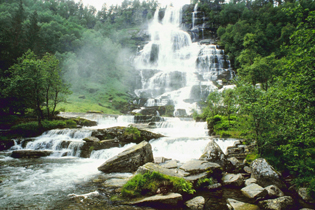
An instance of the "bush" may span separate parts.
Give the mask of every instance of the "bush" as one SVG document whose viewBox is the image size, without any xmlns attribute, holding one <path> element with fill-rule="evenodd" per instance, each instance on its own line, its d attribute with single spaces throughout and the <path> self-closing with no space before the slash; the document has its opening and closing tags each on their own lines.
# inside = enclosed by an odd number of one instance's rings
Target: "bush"
<svg viewBox="0 0 315 210">
<path fill-rule="evenodd" d="M 246 163 L 250 165 L 254 160 L 260 157 L 260 156 L 257 152 L 253 152 L 253 153 L 247 155 L 246 158 Z"/>
<path fill-rule="evenodd" d="M 214 183 L 212 178 L 202 178 L 204 179 L 199 179 L 197 182 L 196 187 L 198 188 L 202 188 L 213 184 Z"/>
<path fill-rule="evenodd" d="M 124 185 L 121 192 L 123 197 L 129 198 L 133 198 L 142 196 L 147 195 L 154 195 L 159 188 L 159 187 L 164 186 L 170 187 L 173 192 L 193 194 L 196 191 L 192 188 L 192 184 L 181 178 L 174 177 L 165 175 L 158 172 L 148 172 L 144 174 L 138 174 L 135 176 Z"/>
<path fill-rule="evenodd" d="M 141 133 L 136 127 L 130 126 L 126 128 L 124 134 L 125 136 L 129 136 L 131 135 L 133 139 L 133 140 L 137 140 L 135 139 L 140 138 L 141 134 Z"/>
<path fill-rule="evenodd" d="M 11 127 L 11 133 L 15 136 L 32 137 L 40 135 L 42 132 L 54 129 L 61 128 L 75 128 L 77 124 L 76 123 L 75 121 L 71 120 L 55 120 L 51 121 L 46 120 L 42 121 L 42 123 L 43 128 L 41 131 L 38 126 L 38 122 L 32 121 L 33 122 L 22 123 Z"/>
</svg>

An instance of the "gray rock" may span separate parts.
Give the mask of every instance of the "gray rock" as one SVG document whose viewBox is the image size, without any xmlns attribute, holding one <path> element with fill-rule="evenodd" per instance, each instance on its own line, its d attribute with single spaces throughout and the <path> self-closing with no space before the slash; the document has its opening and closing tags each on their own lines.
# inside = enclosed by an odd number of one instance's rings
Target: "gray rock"
<svg viewBox="0 0 315 210">
<path fill-rule="evenodd" d="M 120 153 L 116 156 L 108 160 L 97 169 L 101 171 L 106 173 L 121 172 L 119 173 L 129 172 L 133 172 L 137 170 L 139 166 L 140 166 L 146 163 L 151 162 L 154 160 L 151 146 L 148 142 L 144 141 Z"/>
<path fill-rule="evenodd" d="M 204 209 L 205 202 L 205 198 L 201 196 L 197 196 L 199 197 L 196 197 L 186 202 L 185 203 L 185 204 L 189 209 L 194 210 L 200 210 Z"/>
<path fill-rule="evenodd" d="M 222 177 L 222 185 L 224 186 L 241 187 L 244 185 L 244 177 L 240 174 L 227 174 Z"/>
<path fill-rule="evenodd" d="M 227 205 L 230 210 L 259 210 L 259 207 L 256 205 L 246 203 L 232 199 L 227 199 Z"/>
<path fill-rule="evenodd" d="M 189 176 L 184 177 L 185 180 L 189 181 L 194 183 L 195 182 L 199 180 L 200 179 L 206 178 L 208 177 L 208 173 L 206 172 L 202 173 Z"/>
<path fill-rule="evenodd" d="M 165 158 L 163 157 L 154 157 L 154 163 L 159 164 L 164 163 L 165 162 Z"/>
<path fill-rule="evenodd" d="M 257 183 L 257 180 L 254 178 L 250 178 L 246 180 L 245 181 L 245 186 L 247 186 L 254 183 Z"/>
<path fill-rule="evenodd" d="M 264 188 L 266 189 L 268 193 L 268 197 L 271 198 L 283 197 L 284 195 L 284 194 L 278 187 L 274 185 L 271 185 Z"/>
<path fill-rule="evenodd" d="M 307 192 L 307 188 L 299 188 L 298 190 L 298 194 L 300 198 L 304 201 L 308 203 L 314 204 L 315 202 L 315 200 L 310 197 Z"/>
<path fill-rule="evenodd" d="M 97 138 L 92 136 L 88 137 L 87 137 L 83 139 L 83 141 L 88 142 L 94 142 L 92 143 L 96 142 L 100 142 L 101 141 Z"/>
<path fill-rule="evenodd" d="M 191 160 L 182 165 L 180 168 L 186 172 L 190 173 L 191 175 L 203 173 L 203 172 L 207 172 L 213 174 L 218 174 L 222 173 L 222 169 L 220 165 L 216 163 L 209 162 L 200 160 Z"/>
<path fill-rule="evenodd" d="M 230 157 L 232 158 L 228 158 L 226 162 L 226 171 L 230 173 L 239 173 L 243 171 L 243 166 L 245 165 L 236 158 L 234 157 Z"/>
<path fill-rule="evenodd" d="M 129 179 L 108 179 L 110 180 L 106 180 L 103 184 L 105 187 L 112 188 L 120 188 L 127 183 Z"/>
<path fill-rule="evenodd" d="M 141 200 L 129 203 L 129 204 L 134 205 L 143 205 L 150 206 L 154 207 L 157 206 L 160 208 L 164 206 L 164 205 L 169 206 L 177 206 L 180 201 L 182 201 L 182 195 L 181 195 L 177 193 L 171 193 L 167 195 L 157 195 L 145 198 Z"/>
<path fill-rule="evenodd" d="M 213 184 L 208 186 L 207 189 L 212 190 L 220 189 L 222 186 L 222 184 L 220 183 L 216 183 L 218 184 Z"/>
<path fill-rule="evenodd" d="M 140 166 L 136 172 L 138 174 L 143 174 L 147 172 L 151 172 L 156 171 L 166 175 L 178 177 L 181 177 L 181 179 L 184 175 L 178 172 L 180 171 L 177 170 L 167 169 L 157 164 L 151 163 L 149 162 L 142 166 Z"/>
<path fill-rule="evenodd" d="M 247 173 L 252 173 L 252 171 L 250 167 L 246 166 L 242 169 Z"/>
<path fill-rule="evenodd" d="M 172 160 L 166 163 L 161 165 L 162 167 L 170 169 L 177 168 L 178 166 L 177 161 L 176 160 Z"/>
<path fill-rule="evenodd" d="M 293 201 L 292 197 L 288 196 L 285 196 L 274 199 L 270 199 L 262 201 L 259 202 L 259 206 L 263 209 L 270 210 L 285 210 L 292 209 L 294 205 L 294 201 Z"/>
<path fill-rule="evenodd" d="M 285 189 L 286 187 L 284 183 L 281 179 L 280 173 L 275 170 L 265 159 L 261 158 L 255 160 L 251 163 L 251 167 L 252 171 L 251 177 L 257 179 L 257 183 L 263 187 L 266 187 L 270 185 L 275 185 L 279 187 L 281 189 Z"/>
<path fill-rule="evenodd" d="M 42 150 L 17 150 L 12 152 L 11 157 L 16 158 L 37 158 L 49 156 L 54 153 L 52 152 L 54 151 Z"/>
<path fill-rule="evenodd" d="M 198 159 L 201 160 L 203 160 L 211 162 L 216 163 L 222 166 L 225 166 L 226 162 L 226 158 L 224 153 L 221 149 L 219 145 L 213 140 L 210 140 L 210 141 L 206 147 L 204 151 L 202 156 Z"/>
<path fill-rule="evenodd" d="M 253 199 L 261 198 L 265 198 L 267 195 L 268 194 L 267 190 L 256 184 L 251 184 L 241 189 L 241 192 L 247 197 Z"/>
</svg>

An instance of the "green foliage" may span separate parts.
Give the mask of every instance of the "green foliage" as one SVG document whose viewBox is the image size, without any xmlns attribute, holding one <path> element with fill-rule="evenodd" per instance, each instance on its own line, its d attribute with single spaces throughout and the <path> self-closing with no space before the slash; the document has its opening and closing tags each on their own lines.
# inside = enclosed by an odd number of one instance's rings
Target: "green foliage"
<svg viewBox="0 0 315 210">
<path fill-rule="evenodd" d="M 58 128 L 75 128 L 77 124 L 72 120 L 63 120 L 65 121 L 59 120 L 55 120 L 51 121 L 45 120 L 42 123 L 43 129 L 39 129 L 38 124 L 37 122 L 31 122 L 23 123 L 12 126 L 11 131 L 12 134 L 16 136 L 29 137 L 33 137 L 42 134 L 42 132 Z"/>
<path fill-rule="evenodd" d="M 253 153 L 247 155 L 245 159 L 246 159 L 246 163 L 249 165 L 256 159 L 260 158 L 260 156 L 257 152 L 253 152 Z"/>
<path fill-rule="evenodd" d="M 166 106 L 165 107 L 165 116 L 169 117 L 173 117 L 174 116 L 174 112 L 175 110 L 173 105 L 168 105 Z"/>
<path fill-rule="evenodd" d="M 212 178 L 201 178 L 203 179 L 199 179 L 196 184 L 196 188 L 201 188 L 206 187 L 215 183 L 213 182 Z"/>
<path fill-rule="evenodd" d="M 170 189 L 174 192 L 192 194 L 196 191 L 193 188 L 191 183 L 184 180 L 185 179 L 170 176 L 164 175 L 158 172 L 147 172 L 144 174 L 138 174 L 136 175 L 124 185 L 121 192 L 123 197 L 129 198 L 133 198 L 142 196 L 147 195 L 154 195 L 158 189 L 159 187 L 164 186 L 170 187 Z"/>
<path fill-rule="evenodd" d="M 141 137 L 141 133 L 136 127 L 130 126 L 126 128 L 124 132 L 124 135 L 127 136 L 132 136 L 133 140 L 135 140 Z"/>
</svg>

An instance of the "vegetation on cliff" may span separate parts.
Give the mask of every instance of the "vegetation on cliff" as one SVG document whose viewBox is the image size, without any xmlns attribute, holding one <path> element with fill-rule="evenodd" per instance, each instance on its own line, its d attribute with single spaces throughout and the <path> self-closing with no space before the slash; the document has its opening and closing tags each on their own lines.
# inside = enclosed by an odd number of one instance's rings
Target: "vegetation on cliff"
<svg viewBox="0 0 315 210">
<path fill-rule="evenodd" d="M 286 176 L 294 176 L 294 182 L 300 186 L 308 186 L 310 194 L 314 194 L 314 178 L 313 173 L 315 169 L 315 135 L 313 127 L 315 120 L 314 82 L 315 44 L 314 32 L 315 22 L 315 1 L 302 0 L 297 2 L 286 1 L 276 6 L 268 2 L 255 1 L 252 5 L 246 5 L 242 3 L 236 5 L 230 4 L 223 6 L 223 10 L 218 15 L 222 21 L 228 20 L 228 16 L 238 14 L 228 22 L 221 24 L 217 31 L 220 42 L 225 48 L 237 73 L 234 83 L 237 87 L 232 90 L 225 90 L 221 92 L 211 94 L 208 98 L 204 113 L 200 117 L 208 122 L 210 128 L 221 135 L 222 130 L 228 133 L 235 130 L 245 138 L 257 140 L 257 154 L 266 158 Z M 228 13 L 229 10 L 234 10 L 238 13 Z"/>
</svg>

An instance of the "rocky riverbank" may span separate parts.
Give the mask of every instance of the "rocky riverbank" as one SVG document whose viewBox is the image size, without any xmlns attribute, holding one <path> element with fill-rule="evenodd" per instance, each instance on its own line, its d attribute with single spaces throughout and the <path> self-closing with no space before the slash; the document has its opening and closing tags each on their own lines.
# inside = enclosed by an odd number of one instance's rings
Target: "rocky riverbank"
<svg viewBox="0 0 315 210">
<path fill-rule="evenodd" d="M 178 161 L 155 157 L 153 162 L 153 158 L 150 144 L 144 141 L 110 159 L 98 168 L 106 174 L 112 172 L 134 172 L 134 176 L 138 174 L 144 174 L 150 172 L 158 172 L 166 176 L 181 178 L 191 183 L 196 192 L 192 195 L 186 193 L 182 194 L 178 193 L 178 189 L 173 188 L 166 184 L 159 186 L 154 196 L 152 194 L 135 199 L 124 198 L 121 193 L 123 186 L 133 177 L 129 177 L 125 179 L 115 178 L 108 180 L 97 180 L 100 182 L 104 182 L 103 186 L 106 186 L 108 194 L 117 205 L 121 204 L 151 207 L 161 209 L 171 208 L 182 209 L 205 209 L 206 206 L 213 205 L 211 199 L 218 200 L 208 196 L 221 196 L 225 194 L 225 209 L 233 209 L 237 210 L 244 209 L 273 209 L 282 210 L 308 209 L 303 207 L 314 208 L 313 201 L 308 197 L 303 197 L 303 188 L 296 189 L 292 186 L 264 159 L 260 158 L 253 161 L 250 165 L 240 158 L 245 153 L 250 150 L 251 146 L 243 145 L 241 141 L 236 142 L 236 144 L 227 150 L 233 153 L 225 155 L 212 138 L 205 149 L 204 153 L 199 160 L 192 160 L 185 163 L 179 163 Z M 243 148 L 239 151 L 235 148 Z M 120 167 L 114 167 L 117 163 Z M 216 206 L 222 206 L 222 202 Z M 211 180 L 210 182 L 204 180 Z M 228 195 L 232 197 L 226 197 Z"/>
</svg>

